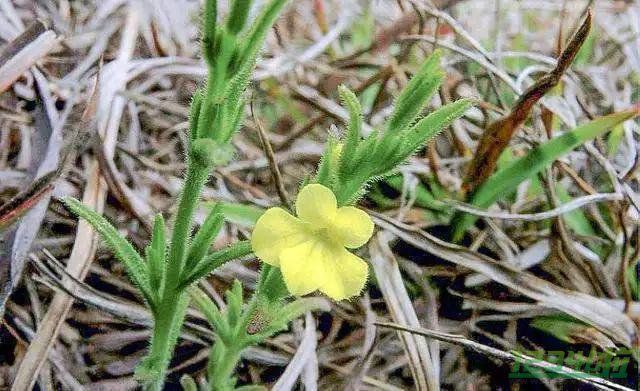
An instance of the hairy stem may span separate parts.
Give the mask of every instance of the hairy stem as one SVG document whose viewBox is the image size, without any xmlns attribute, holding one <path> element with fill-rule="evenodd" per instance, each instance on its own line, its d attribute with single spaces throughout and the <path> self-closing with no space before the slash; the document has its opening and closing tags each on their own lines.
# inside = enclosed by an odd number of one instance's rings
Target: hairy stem
<svg viewBox="0 0 640 391">
<path fill-rule="evenodd" d="M 211 391 L 229 391 L 234 389 L 231 379 L 233 378 L 234 371 L 240 360 L 240 350 L 235 346 L 226 345 L 219 341 L 218 343 L 219 347 L 218 358 L 219 358 L 211 369 L 209 378 Z"/>
<path fill-rule="evenodd" d="M 148 388 L 152 390 L 161 390 L 173 350 L 177 341 L 177 336 L 184 320 L 184 312 L 179 309 L 184 292 L 179 289 L 180 278 L 191 233 L 193 215 L 199 201 L 201 192 L 208 178 L 211 167 L 200 159 L 190 159 L 188 164 L 183 191 L 180 197 L 169 253 L 169 261 L 167 265 L 166 282 L 159 308 L 155 316 L 153 337 L 147 362 L 147 371 L 155 378 Z"/>
</svg>

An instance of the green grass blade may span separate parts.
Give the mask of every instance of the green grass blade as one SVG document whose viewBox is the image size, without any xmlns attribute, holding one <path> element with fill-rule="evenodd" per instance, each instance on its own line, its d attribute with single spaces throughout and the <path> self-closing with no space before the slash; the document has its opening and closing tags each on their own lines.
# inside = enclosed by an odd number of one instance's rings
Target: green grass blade
<svg viewBox="0 0 640 391">
<path fill-rule="evenodd" d="M 520 183 L 536 174 L 560 157 L 587 141 L 605 132 L 615 126 L 640 114 L 640 110 L 633 109 L 608 115 L 594 120 L 547 142 L 530 151 L 527 155 L 513 162 L 503 169 L 495 173 L 471 196 L 470 203 L 476 207 L 485 208 L 489 207 L 503 195 L 514 191 Z M 469 214 L 459 213 L 454 220 L 454 230 L 453 237 L 454 241 L 459 241 L 466 230 L 476 221 L 477 217 Z"/>
<path fill-rule="evenodd" d="M 151 304 L 153 304 L 149 281 L 148 271 L 145 263 L 139 254 L 127 240 L 120 235 L 117 231 L 103 216 L 88 208 L 79 201 L 71 197 L 64 197 L 62 200 L 69 210 L 86 221 L 99 233 L 101 237 L 108 245 L 115 255 L 125 266 L 130 277 L 139 288 L 147 301 Z"/>
</svg>

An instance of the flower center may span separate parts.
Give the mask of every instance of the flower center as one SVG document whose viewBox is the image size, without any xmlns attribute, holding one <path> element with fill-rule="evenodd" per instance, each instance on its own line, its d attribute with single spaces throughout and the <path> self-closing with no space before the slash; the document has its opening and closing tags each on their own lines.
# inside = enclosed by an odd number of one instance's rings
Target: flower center
<svg viewBox="0 0 640 391">
<path fill-rule="evenodd" d="M 315 234 L 319 236 L 322 240 L 325 240 L 330 241 L 331 239 L 330 231 L 328 227 L 321 227 L 323 228 L 318 228 L 315 232 Z"/>
</svg>

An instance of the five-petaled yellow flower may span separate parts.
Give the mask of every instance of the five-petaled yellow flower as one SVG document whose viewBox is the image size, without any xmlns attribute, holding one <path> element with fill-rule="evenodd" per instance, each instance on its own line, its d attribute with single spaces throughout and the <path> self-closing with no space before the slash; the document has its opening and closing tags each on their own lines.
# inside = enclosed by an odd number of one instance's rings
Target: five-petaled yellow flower
<svg viewBox="0 0 640 391">
<path fill-rule="evenodd" d="M 350 252 L 346 248 L 354 249 L 364 245 L 372 235 L 374 227 L 372 220 L 365 212 L 355 207 L 347 206 L 338 208 L 336 198 L 331 190 L 321 184 L 311 184 L 304 187 L 298 195 L 296 202 L 296 213 L 298 217 L 293 216 L 281 208 L 272 208 L 266 211 L 257 222 L 251 238 L 252 247 L 257 257 L 269 264 L 280 268 L 289 292 L 295 295 L 303 295 L 318 290 L 335 300 L 342 300 L 359 294 L 366 283 L 368 271 L 368 267 L 365 261 Z"/>
</svg>

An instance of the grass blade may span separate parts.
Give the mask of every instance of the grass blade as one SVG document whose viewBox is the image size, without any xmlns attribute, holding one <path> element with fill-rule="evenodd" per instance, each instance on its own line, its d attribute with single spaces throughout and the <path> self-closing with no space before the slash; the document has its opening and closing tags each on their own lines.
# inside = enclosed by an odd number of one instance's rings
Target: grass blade
<svg viewBox="0 0 640 391">
<path fill-rule="evenodd" d="M 549 141 L 533 149 L 529 153 L 493 175 L 471 196 L 470 203 L 481 208 L 486 208 L 490 206 L 502 196 L 515 190 L 520 183 L 536 174 L 560 157 L 587 141 L 605 132 L 615 126 L 640 114 L 640 109 L 631 109 L 601 117 L 590 122 Z M 458 214 L 454 220 L 454 232 L 453 237 L 454 241 L 460 240 L 465 231 L 476 221 L 477 217 L 469 214 Z"/>
</svg>

